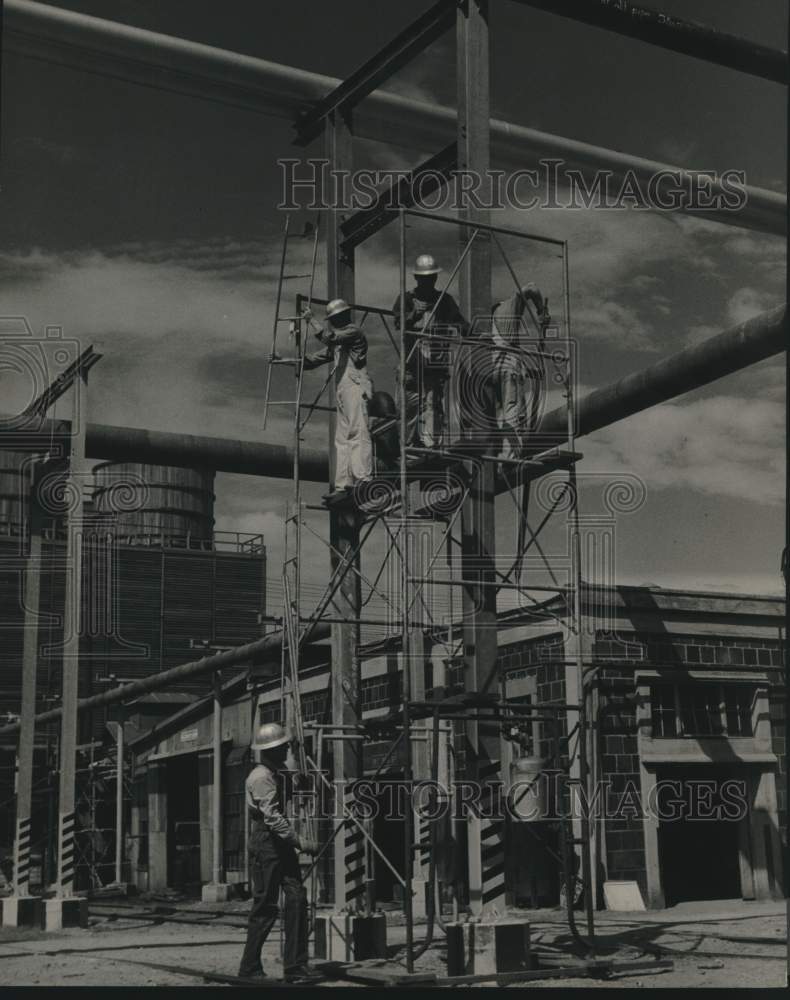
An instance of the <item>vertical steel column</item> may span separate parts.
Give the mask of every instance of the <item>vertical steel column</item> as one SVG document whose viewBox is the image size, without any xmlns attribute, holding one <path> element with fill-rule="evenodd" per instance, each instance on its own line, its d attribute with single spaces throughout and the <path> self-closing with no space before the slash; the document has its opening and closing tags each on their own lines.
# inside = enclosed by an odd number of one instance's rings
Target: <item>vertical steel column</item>
<svg viewBox="0 0 790 1000">
<path fill-rule="evenodd" d="M 116 834 L 115 857 L 115 880 L 119 885 L 123 880 L 123 843 L 124 795 L 124 773 L 125 731 L 124 710 L 122 706 L 120 716 L 117 726 L 116 747 L 117 753 L 116 776 Z"/>
<path fill-rule="evenodd" d="M 68 498 L 66 572 L 63 629 L 62 706 L 60 763 L 57 897 L 67 898 L 73 895 L 75 870 L 75 793 L 79 682 L 79 657 L 81 624 L 83 533 L 83 493 L 87 468 L 85 453 L 88 401 L 88 374 L 84 371 L 75 380 L 72 388 L 73 408 L 69 448 L 69 473 L 67 487 Z"/>
<path fill-rule="evenodd" d="M 574 853 L 579 858 L 584 891 L 585 913 L 590 946 L 594 947 L 594 921 L 595 891 L 591 861 L 591 827 L 588 808 L 593 790 L 590 786 L 588 753 L 591 749 L 587 701 L 587 688 L 584 677 L 585 652 L 588 646 L 584 605 L 579 507 L 579 489 L 575 465 L 571 464 L 568 475 L 568 485 L 570 493 L 571 564 L 572 570 L 574 649 L 573 659 L 575 663 L 566 669 L 566 702 L 581 706 L 578 712 L 568 711 L 567 717 L 571 796 L 575 787 L 582 806 L 578 819 L 573 819 Z M 569 249 L 567 242 L 563 245 L 563 291 L 568 353 L 567 382 L 568 447 L 575 452 L 576 426 L 574 373 L 571 361 L 573 354 L 571 338 Z M 573 887 L 569 885 L 566 889 L 569 906 L 573 906 Z M 570 734 L 575 730 L 575 740 Z"/>
<path fill-rule="evenodd" d="M 338 910 L 360 910 L 365 898 L 365 853 L 362 832 L 344 819 L 342 804 L 351 806 L 351 798 L 347 786 L 362 776 L 362 764 L 360 740 L 338 740 L 333 742 L 333 774 L 338 801 L 335 810 L 335 823 L 345 827 L 334 839 L 334 902 Z M 333 623 L 331 627 L 332 668 L 331 677 L 332 723 L 337 726 L 356 726 L 361 719 L 361 686 L 358 625 Z M 327 298 L 341 297 L 352 304 L 355 298 L 354 273 L 354 251 L 342 249 L 341 211 L 339 207 L 327 212 Z M 349 504 L 335 505 L 330 512 L 331 565 L 333 574 L 351 558 L 359 543 L 360 522 L 356 508 Z M 327 121 L 325 133 L 326 153 L 331 171 L 350 171 L 353 166 L 353 134 L 351 113 L 338 110 Z M 357 622 L 361 615 L 361 590 L 359 576 L 352 569 L 347 570 L 332 602 L 332 615 Z M 330 412 L 329 430 L 330 482 L 333 488 L 336 466 L 334 440 L 336 417 Z M 332 383 L 330 406 L 335 407 L 335 391 Z M 332 202 L 334 193 L 325 191 L 325 200 Z"/>
<path fill-rule="evenodd" d="M 213 774 L 212 797 L 212 849 L 213 853 L 212 884 L 217 885 L 224 883 L 223 860 L 222 825 L 222 757 L 221 753 L 222 733 L 222 715 L 221 672 L 215 672 L 213 679 Z"/>
<path fill-rule="evenodd" d="M 35 477 L 31 469 L 29 497 L 29 549 L 25 577 L 24 604 L 25 627 L 23 642 L 23 657 L 17 785 L 16 832 L 14 846 L 14 896 L 27 896 L 29 891 L 30 863 L 30 848 L 35 732 L 35 710 L 39 633 L 38 626 L 41 585 L 41 518 L 34 494 Z"/>
<path fill-rule="evenodd" d="M 401 506 L 400 536 L 401 550 L 401 621 L 403 705 L 402 718 L 405 755 L 404 770 L 404 786 L 409 794 L 413 785 L 413 761 L 411 735 L 412 674 L 411 670 L 412 640 L 410 624 L 410 611 L 411 597 L 409 555 L 409 524 L 410 506 L 407 455 L 406 362 L 406 341 L 405 337 L 406 317 L 406 257 L 407 237 L 405 212 L 400 210 L 400 229 L 399 294 L 400 312 L 399 375 L 398 379 L 399 399 L 400 482 Z M 404 813 L 404 913 L 406 928 L 406 965 L 408 974 L 414 969 L 413 931 L 414 816 L 408 805 Z"/>
<path fill-rule="evenodd" d="M 469 473 L 473 477 L 471 490 L 462 512 L 462 574 L 464 582 L 464 670 L 466 691 L 497 691 L 497 634 L 495 576 L 495 468 L 492 462 L 481 462 L 475 468 L 470 462 Z M 481 179 L 480 196 L 485 205 L 490 191 L 490 90 L 488 0 L 464 0 L 457 13 L 458 133 L 458 171 L 468 171 Z M 504 822 L 476 817 L 469 825 L 469 881 L 470 905 L 474 914 L 505 910 Z M 465 257 L 460 272 L 460 307 L 469 321 L 491 316 L 491 260 L 490 237 L 482 232 Z M 492 804 L 500 774 L 500 736 L 498 728 L 472 722 L 467 728 L 468 773 L 482 785 L 481 810 Z M 464 388 L 462 381 L 460 407 L 467 412 L 466 425 L 484 453 L 494 413 L 481 412 L 479 400 L 463 398 Z M 468 203 L 461 208 L 461 219 L 471 224 L 489 224 L 490 212 Z M 490 368 L 489 356 L 476 358 L 474 353 L 486 351 L 479 347 L 467 352 L 467 372 Z M 469 239 L 469 229 L 460 229 L 461 246 Z"/>
</svg>

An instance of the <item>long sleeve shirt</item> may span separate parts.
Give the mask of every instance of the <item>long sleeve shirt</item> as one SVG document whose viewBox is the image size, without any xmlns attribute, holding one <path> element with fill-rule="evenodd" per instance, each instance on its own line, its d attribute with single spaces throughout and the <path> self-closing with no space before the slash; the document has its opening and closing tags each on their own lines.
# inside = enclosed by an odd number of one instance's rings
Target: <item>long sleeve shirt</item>
<svg viewBox="0 0 790 1000">
<path fill-rule="evenodd" d="M 254 768 L 247 778 L 245 784 L 245 793 L 247 804 L 256 820 L 264 825 L 271 834 L 285 843 L 295 847 L 299 847 L 299 839 L 295 829 L 284 815 L 278 776 L 268 768 L 261 764 Z"/>
<path fill-rule="evenodd" d="M 452 296 L 446 293 L 439 300 L 441 293 L 435 289 L 428 293 L 416 289 L 405 294 L 405 331 L 404 340 L 407 357 L 407 373 L 416 373 L 421 358 L 431 362 L 432 366 L 447 364 L 449 360 L 448 344 L 437 337 L 436 343 L 408 335 L 412 333 L 423 333 L 450 336 L 454 331 L 462 338 L 468 333 L 469 326 Z M 400 331 L 401 317 L 401 303 L 398 295 L 393 307 L 395 327 Z"/>
<path fill-rule="evenodd" d="M 304 369 L 312 369 L 324 364 L 335 363 L 338 369 L 343 368 L 350 360 L 356 369 L 361 369 L 366 367 L 368 348 L 367 339 L 361 329 L 352 323 L 339 329 L 327 324 L 320 335 L 323 347 L 315 352 L 304 356 Z"/>
</svg>

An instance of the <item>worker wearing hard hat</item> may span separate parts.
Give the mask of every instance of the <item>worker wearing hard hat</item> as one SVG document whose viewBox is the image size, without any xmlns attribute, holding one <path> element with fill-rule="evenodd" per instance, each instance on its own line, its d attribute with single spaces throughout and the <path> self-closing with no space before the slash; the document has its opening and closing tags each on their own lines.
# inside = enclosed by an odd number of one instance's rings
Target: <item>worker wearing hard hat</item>
<svg viewBox="0 0 790 1000">
<path fill-rule="evenodd" d="M 259 726 L 252 748 L 257 764 L 245 782 L 245 795 L 253 829 L 249 841 L 249 867 L 253 901 L 249 917 L 246 943 L 239 971 L 239 977 L 265 979 L 260 953 L 278 915 L 278 896 L 282 887 L 284 901 L 282 917 L 284 930 L 284 979 L 289 982 L 309 982 L 322 977 L 308 966 L 307 937 L 307 898 L 300 876 L 298 850 L 316 855 L 318 848 L 314 842 L 301 838 L 283 813 L 283 787 L 289 748 L 288 736 L 278 723 L 270 723 Z"/>
<path fill-rule="evenodd" d="M 414 269 L 415 287 L 405 295 L 405 322 L 403 343 L 406 354 L 406 375 L 405 380 L 407 445 L 439 449 L 443 441 L 445 418 L 445 385 L 449 375 L 449 346 L 446 338 L 466 335 L 468 325 L 452 296 L 445 291 L 440 293 L 436 288 L 437 277 L 441 271 L 433 256 L 425 254 L 418 256 Z M 393 307 L 396 327 L 400 330 L 401 318 L 401 303 L 399 295 Z M 429 334 L 434 340 L 419 335 Z"/>
<path fill-rule="evenodd" d="M 532 302 L 537 313 L 538 335 L 541 345 L 550 320 L 547 304 L 535 283 L 530 283 L 497 305 L 493 309 L 492 340 L 496 348 L 493 374 L 497 405 L 497 422 L 501 444 L 499 457 L 515 461 L 522 457 L 526 439 L 537 427 L 545 389 L 544 368 L 541 355 L 530 354 L 526 340 L 529 330 L 526 318 Z"/>
<path fill-rule="evenodd" d="M 321 327 L 312 320 L 312 312 L 308 309 L 303 312 L 303 317 L 316 328 L 316 335 L 323 345 L 321 350 L 304 357 L 304 369 L 312 369 L 324 364 L 333 364 L 337 415 L 335 430 L 335 464 L 334 487 L 336 492 L 350 490 L 353 486 L 371 480 L 373 468 L 373 452 L 368 422 L 368 404 L 374 391 L 367 369 L 368 342 L 362 330 L 352 322 L 350 306 L 342 299 L 335 299 L 326 306 L 326 326 Z"/>
</svg>

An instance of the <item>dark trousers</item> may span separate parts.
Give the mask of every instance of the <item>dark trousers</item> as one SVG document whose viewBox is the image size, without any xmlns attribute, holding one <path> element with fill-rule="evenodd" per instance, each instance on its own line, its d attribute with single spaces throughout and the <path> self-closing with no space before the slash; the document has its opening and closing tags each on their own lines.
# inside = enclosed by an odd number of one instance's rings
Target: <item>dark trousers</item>
<svg viewBox="0 0 790 1000">
<path fill-rule="evenodd" d="M 284 949 L 283 964 L 286 972 L 306 963 L 308 959 L 307 896 L 301 882 L 297 855 L 294 849 L 277 841 L 267 833 L 261 834 L 256 831 L 252 835 L 249 847 L 249 863 L 253 902 L 249 918 L 246 944 L 239 971 L 240 976 L 250 976 L 262 970 L 261 951 L 277 917 L 279 889 L 283 888 L 284 902 L 282 916 L 284 927 Z"/>
</svg>

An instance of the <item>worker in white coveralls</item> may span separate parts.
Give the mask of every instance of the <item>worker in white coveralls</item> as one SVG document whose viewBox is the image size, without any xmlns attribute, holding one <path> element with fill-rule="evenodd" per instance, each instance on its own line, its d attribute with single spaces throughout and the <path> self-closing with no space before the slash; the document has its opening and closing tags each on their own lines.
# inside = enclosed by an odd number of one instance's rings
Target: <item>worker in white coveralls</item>
<svg viewBox="0 0 790 1000">
<path fill-rule="evenodd" d="M 284 935 L 284 981 L 308 983 L 323 977 L 308 965 L 308 925 L 306 892 L 301 881 L 298 850 L 314 855 L 318 853 L 318 844 L 300 837 L 284 814 L 289 746 L 288 736 L 278 723 L 268 723 L 259 727 L 252 749 L 258 763 L 246 779 L 245 795 L 252 826 L 249 844 L 249 869 L 253 900 L 248 922 L 247 939 L 239 970 L 240 978 L 266 979 L 261 959 L 262 948 L 277 918 L 279 893 L 282 887 L 284 902 L 282 916 Z"/>
<path fill-rule="evenodd" d="M 536 430 L 540 416 L 540 407 L 545 386 L 542 358 L 535 355 L 531 356 L 525 340 L 528 330 L 525 316 L 531 301 L 537 310 L 541 344 L 550 318 L 542 294 L 534 284 L 530 283 L 493 308 L 492 339 L 494 346 L 494 383 L 497 407 L 497 421 L 501 444 L 500 457 L 507 460 L 517 460 L 523 457 L 524 445 L 529 434 Z"/>
<path fill-rule="evenodd" d="M 451 294 L 439 292 L 435 286 L 441 269 L 431 254 L 423 254 L 418 257 L 414 269 L 415 287 L 405 295 L 405 323 L 403 344 L 406 352 L 405 379 L 407 445 L 432 449 L 441 447 L 444 435 L 445 415 L 445 389 L 449 374 L 449 344 L 445 338 L 466 336 L 468 325 Z M 401 329 L 401 304 L 399 295 L 393 306 L 396 328 Z"/>
<path fill-rule="evenodd" d="M 325 327 L 313 323 L 311 310 L 305 310 L 302 316 L 316 328 L 316 335 L 323 345 L 321 350 L 304 357 L 304 369 L 312 369 L 324 364 L 333 364 L 337 413 L 335 432 L 335 461 L 334 492 L 346 491 L 371 479 L 373 468 L 373 451 L 368 422 L 368 404 L 373 393 L 373 386 L 367 370 L 368 343 L 363 331 L 352 322 L 350 306 L 343 299 L 335 299 L 327 305 Z"/>
</svg>

